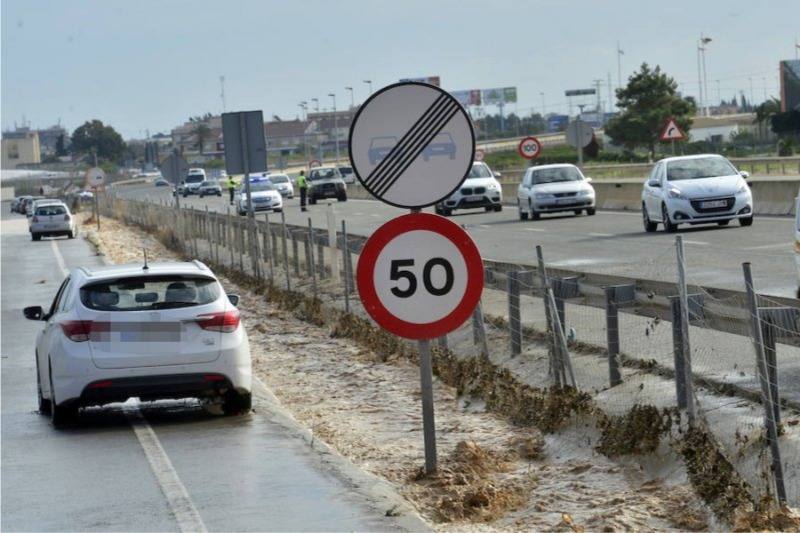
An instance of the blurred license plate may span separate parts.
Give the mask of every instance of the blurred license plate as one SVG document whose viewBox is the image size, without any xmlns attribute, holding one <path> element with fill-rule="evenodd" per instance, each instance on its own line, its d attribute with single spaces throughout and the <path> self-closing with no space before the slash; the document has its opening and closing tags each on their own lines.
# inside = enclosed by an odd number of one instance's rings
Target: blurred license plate
<svg viewBox="0 0 800 533">
<path fill-rule="evenodd" d="M 112 330 L 120 331 L 120 340 L 123 342 L 180 342 L 182 329 L 180 323 L 176 322 L 148 323 L 132 323 L 116 323 L 112 325 Z"/>
<path fill-rule="evenodd" d="M 482 200 L 484 196 L 478 195 L 473 195 L 469 196 L 466 196 L 465 199 L 466 202 L 478 202 Z"/>
<path fill-rule="evenodd" d="M 574 198 L 560 198 L 562 199 L 557 199 L 556 202 L 558 204 L 570 204 L 575 202 Z"/>
<path fill-rule="evenodd" d="M 712 208 L 727 207 L 727 201 L 725 200 L 716 200 L 714 201 L 706 201 L 701 203 L 701 207 L 704 208 Z"/>
<path fill-rule="evenodd" d="M 53 229 L 57 228 L 57 224 L 45 224 L 44 227 L 46 229 Z"/>
</svg>

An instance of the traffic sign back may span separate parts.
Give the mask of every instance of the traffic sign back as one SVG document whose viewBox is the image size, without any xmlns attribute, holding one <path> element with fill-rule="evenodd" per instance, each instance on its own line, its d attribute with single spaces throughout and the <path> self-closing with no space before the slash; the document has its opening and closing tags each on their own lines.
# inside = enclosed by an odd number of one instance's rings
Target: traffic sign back
<svg viewBox="0 0 800 533">
<path fill-rule="evenodd" d="M 585 147 L 591 143 L 594 133 L 593 128 L 585 122 L 581 121 L 572 121 L 567 127 L 565 132 L 567 143 L 576 148 L 581 148 Z"/>
<path fill-rule="evenodd" d="M 422 83 L 411 82 L 390 85 L 374 93 L 359 109 L 351 126 L 349 138 L 350 158 L 355 173 L 362 185 L 374 196 L 388 204 L 400 207 L 414 208 L 432 205 L 449 196 L 460 186 L 471 170 L 475 149 L 474 133 L 470 119 L 458 102 L 449 94 L 438 87 Z"/>
<path fill-rule="evenodd" d="M 456 329 L 467 320 L 479 302 L 483 286 L 483 267 L 479 251 L 469 235 L 459 226 L 443 217 L 425 213 L 412 213 L 394 219 L 384 224 L 369 238 L 360 255 L 357 267 L 357 284 L 365 310 L 381 327 L 401 337 L 412 339 L 429 339 L 438 337 Z"/>
</svg>

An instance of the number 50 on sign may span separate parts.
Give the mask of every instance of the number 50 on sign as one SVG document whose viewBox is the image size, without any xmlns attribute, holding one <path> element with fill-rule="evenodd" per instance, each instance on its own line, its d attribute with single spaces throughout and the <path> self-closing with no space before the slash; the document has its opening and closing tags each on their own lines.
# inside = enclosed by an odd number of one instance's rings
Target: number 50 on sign
<svg viewBox="0 0 800 533">
<path fill-rule="evenodd" d="M 366 243 L 358 261 L 357 280 L 360 295 L 366 311 L 383 328 L 401 337 L 412 339 L 431 339 L 445 334 L 457 328 L 467 320 L 479 301 L 483 286 L 483 267 L 479 252 L 469 235 L 456 224 L 442 217 L 424 213 L 412 213 L 389 221 L 376 231 Z"/>
</svg>

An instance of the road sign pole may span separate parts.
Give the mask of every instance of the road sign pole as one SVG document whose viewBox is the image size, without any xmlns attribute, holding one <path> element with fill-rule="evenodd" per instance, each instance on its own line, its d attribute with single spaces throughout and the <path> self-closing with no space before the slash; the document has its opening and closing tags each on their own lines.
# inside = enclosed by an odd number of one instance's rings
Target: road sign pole
<svg viewBox="0 0 800 533">
<path fill-rule="evenodd" d="M 430 475 L 435 474 L 437 467 L 437 455 L 433 398 L 432 369 L 432 358 L 429 340 L 419 340 L 418 347 L 420 359 L 420 370 L 422 405 L 423 421 L 424 448 L 425 452 L 425 474 Z"/>
<path fill-rule="evenodd" d="M 576 126 L 577 136 L 579 140 L 577 143 L 578 145 L 577 149 L 578 161 L 578 166 L 581 170 L 583 167 L 583 150 L 582 141 L 580 140 L 581 134 L 581 130 L 580 123 L 581 125 L 580 113 L 576 119 Z"/>
</svg>

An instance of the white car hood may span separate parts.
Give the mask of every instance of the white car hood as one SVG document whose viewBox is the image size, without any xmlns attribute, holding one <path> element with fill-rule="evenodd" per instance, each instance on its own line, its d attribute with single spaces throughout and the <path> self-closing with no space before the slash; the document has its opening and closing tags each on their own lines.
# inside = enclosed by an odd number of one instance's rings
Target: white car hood
<svg viewBox="0 0 800 533">
<path fill-rule="evenodd" d="M 569 181 L 538 184 L 534 184 L 532 190 L 537 193 L 543 193 L 548 194 L 578 192 L 587 189 L 593 189 L 584 179 L 580 181 Z"/>
<path fill-rule="evenodd" d="M 251 195 L 253 199 L 260 198 L 280 198 L 278 191 L 260 191 L 252 192 Z M 247 194 L 243 193 L 241 197 L 243 202 L 247 200 Z"/>
<path fill-rule="evenodd" d="M 742 177 L 738 175 L 725 176 L 682 180 L 671 181 L 667 182 L 667 189 L 672 188 L 680 190 L 683 194 L 689 198 L 701 198 L 723 196 L 733 196 L 744 181 Z"/>
<path fill-rule="evenodd" d="M 483 186 L 488 188 L 490 186 L 495 185 L 499 188 L 499 182 L 495 178 L 491 177 L 485 178 L 469 178 L 464 181 L 461 187 L 479 187 Z"/>
</svg>

